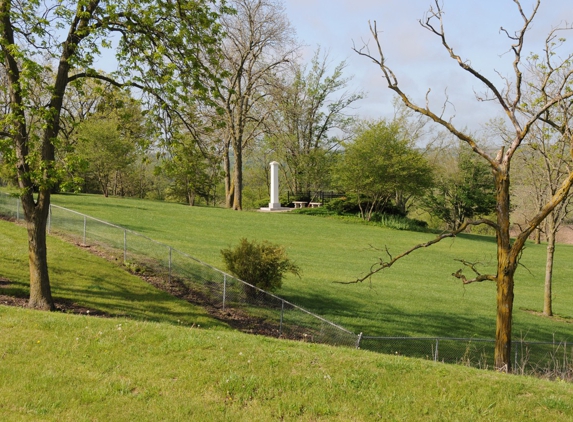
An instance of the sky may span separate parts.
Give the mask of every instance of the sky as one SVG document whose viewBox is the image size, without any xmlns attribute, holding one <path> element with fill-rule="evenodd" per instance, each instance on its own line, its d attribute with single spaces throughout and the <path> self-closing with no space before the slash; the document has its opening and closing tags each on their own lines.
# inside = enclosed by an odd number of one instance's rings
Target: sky
<svg viewBox="0 0 573 422">
<path fill-rule="evenodd" d="M 347 64 L 344 75 L 352 78 L 348 90 L 365 92 L 366 98 L 357 103 L 355 114 L 367 118 L 391 118 L 393 93 L 384 82 L 380 69 L 370 60 L 355 53 L 351 47 L 375 46 L 369 30 L 369 22 L 376 21 L 387 63 L 397 76 L 401 88 L 413 99 L 422 104 L 427 91 L 431 88 L 430 105 L 441 110 L 446 91 L 450 104 L 446 112 L 457 125 L 478 132 L 488 120 L 500 115 L 500 108 L 491 102 L 476 102 L 474 92 L 484 92 L 482 85 L 461 69 L 442 46 L 438 37 L 421 27 L 418 21 L 423 17 L 435 0 L 283 0 L 287 15 L 301 42 L 305 45 L 302 50 L 303 60 L 308 62 L 318 46 L 329 52 L 332 67 L 344 60 Z M 482 72 L 496 84 L 501 86 L 503 82 L 499 74 L 511 76 L 513 55 L 510 51 L 511 42 L 501 30 L 500 26 L 512 33 L 524 25 L 517 6 L 512 0 L 440 0 L 445 12 L 444 24 L 449 43 L 460 56 L 471 63 L 476 70 Z M 573 3 L 569 0 L 543 0 L 528 36 L 524 53 L 541 52 L 547 34 L 553 27 L 573 22 Z M 560 50 L 564 54 L 573 51 L 573 30 L 564 35 L 572 39 Z M 533 9 L 534 0 L 521 0 L 524 13 L 528 16 Z"/>
</svg>

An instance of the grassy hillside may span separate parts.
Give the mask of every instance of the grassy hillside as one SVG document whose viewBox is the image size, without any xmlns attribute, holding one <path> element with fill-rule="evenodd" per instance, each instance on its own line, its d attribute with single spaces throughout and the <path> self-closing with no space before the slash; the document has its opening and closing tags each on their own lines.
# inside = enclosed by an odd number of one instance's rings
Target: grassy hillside
<svg viewBox="0 0 573 422">
<path fill-rule="evenodd" d="M 160 321 L 189 326 L 196 325 L 207 328 L 226 327 L 223 323 L 210 317 L 202 308 L 176 298 L 155 288 L 136 277 L 131 275 L 123 269 L 73 245 L 64 242 L 54 237 L 48 237 L 48 251 L 52 291 L 54 298 L 59 301 L 70 301 L 89 309 L 102 311 L 111 315 L 128 317 L 143 320 Z M 0 276 L 11 282 L 0 286 L 0 294 L 22 297 L 29 297 L 29 273 L 27 251 L 27 238 L 25 228 L 5 221 L 0 220 Z"/>
<path fill-rule="evenodd" d="M 108 319 L 33 311 L 0 306 L 0 420 L 19 421 L 203 421 L 260 421 L 264 420 L 333 421 L 423 420 L 428 421 L 466 420 L 526 420 L 545 421 L 573 419 L 572 384 L 501 374 L 395 356 L 389 356 L 362 351 L 252 336 L 226 330 L 208 330 L 124 319 Z"/>
<path fill-rule="evenodd" d="M 462 266 L 456 259 L 483 263 L 482 270 L 495 271 L 495 243 L 493 238 L 484 236 L 461 236 L 417 252 L 374 278 L 371 283 L 343 285 L 334 282 L 349 281 L 364 273 L 385 252 L 372 249 L 371 245 L 380 249 L 388 248 L 393 255 L 399 253 L 413 245 L 433 238 L 432 234 L 398 231 L 348 223 L 339 220 L 286 213 L 235 212 L 230 210 L 199 207 L 132 199 L 105 198 L 91 195 L 58 195 L 53 198 L 54 203 L 121 225 L 173 246 L 222 269 L 220 249 L 236 244 L 241 237 L 261 240 L 266 239 L 286 246 L 288 253 L 303 270 L 302 278 L 288 277 L 280 294 L 289 300 L 341 324 L 357 333 L 362 332 L 366 335 L 472 337 L 493 338 L 495 333 L 495 284 L 487 282 L 464 286 L 450 275 Z M 527 244 L 516 280 L 514 315 L 514 332 L 516 336 L 538 341 L 564 340 L 573 338 L 573 282 L 573 261 L 569 258 L 573 252 L 572 246 L 558 245 L 554 281 L 554 308 L 557 318 L 549 319 L 535 314 L 542 309 L 543 282 L 545 263 L 545 245 Z"/>
</svg>

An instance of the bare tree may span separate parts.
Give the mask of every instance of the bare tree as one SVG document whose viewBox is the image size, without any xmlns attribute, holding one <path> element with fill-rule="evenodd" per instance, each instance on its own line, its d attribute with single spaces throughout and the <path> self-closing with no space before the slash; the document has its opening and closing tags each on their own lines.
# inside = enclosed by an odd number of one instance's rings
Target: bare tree
<svg viewBox="0 0 573 422">
<path fill-rule="evenodd" d="M 226 206 L 238 210 L 242 209 L 243 169 L 243 151 L 251 141 L 262 133 L 263 124 L 268 112 L 259 106 L 266 96 L 270 77 L 293 58 L 297 48 L 294 39 L 294 31 L 287 18 L 282 3 L 277 0 L 235 0 L 229 3 L 236 11 L 235 15 L 226 16 L 221 20 L 227 36 L 221 48 L 224 58 L 222 65 L 227 75 L 219 92 L 220 106 L 224 111 L 225 128 L 223 132 L 223 158 L 225 177 Z"/>
<path fill-rule="evenodd" d="M 522 197 L 515 198 L 518 201 L 527 203 L 520 204 L 523 208 L 521 213 L 525 215 L 532 210 L 537 211 L 553 196 L 564 180 L 572 172 L 572 162 L 568 152 L 569 145 L 561 134 L 557 133 L 546 125 L 539 125 L 530 133 L 533 135 L 527 144 L 527 148 L 515 157 L 520 163 L 512 174 L 513 177 L 519 177 L 518 182 L 521 186 Z M 569 195 L 549 213 L 537 232 L 543 232 L 547 243 L 546 263 L 544 285 L 543 314 L 547 316 L 553 316 L 552 295 L 552 286 L 554 259 L 557 232 L 570 214 L 570 209 L 573 198 Z M 528 223 L 526 215 L 524 223 Z"/>
<path fill-rule="evenodd" d="M 387 65 L 375 21 L 370 27 L 377 51 L 371 52 L 367 46 L 356 50 L 358 54 L 368 57 L 379 67 L 390 89 L 394 91 L 409 108 L 428 117 L 471 147 L 474 152 L 489 164 L 493 172 L 496 191 L 496 220 L 482 219 L 475 221 L 467 220 L 458 230 L 440 235 L 432 241 L 418 245 L 398 256 L 380 260 L 361 281 L 390 266 L 399 259 L 420 248 L 429 246 L 447 237 L 455 236 L 471 225 L 486 224 L 495 229 L 497 246 L 497 274 L 481 274 L 474 264 L 462 260 L 474 273 L 473 277 L 467 278 L 461 269 L 453 274 L 465 284 L 488 281 L 496 282 L 497 288 L 497 305 L 495 359 L 495 367 L 501 371 L 511 371 L 511 350 L 512 316 L 514 293 L 514 277 L 525 242 L 530 235 L 569 193 L 573 180 L 573 172 L 569 173 L 557 190 L 535 214 L 530 217 L 515 239 L 510 239 L 510 169 L 512 160 L 537 121 L 544 120 L 561 129 L 569 142 L 570 154 L 573 142 L 569 119 L 556 119 L 550 111 L 563 109 L 570 110 L 573 97 L 571 86 L 573 70 L 562 71 L 573 57 L 570 53 L 564 58 L 555 53 L 557 46 L 550 35 L 545 46 L 546 51 L 543 83 L 538 88 L 542 94 L 537 102 L 526 105 L 522 104 L 524 87 L 535 81 L 522 71 L 524 59 L 522 55 L 525 37 L 540 6 L 540 0 L 537 1 L 530 15 L 526 15 L 519 0 L 514 0 L 523 23 L 522 27 L 513 33 L 501 28 L 512 44 L 510 50 L 513 56 L 513 73 L 511 79 L 500 75 L 503 83 L 499 87 L 456 53 L 445 34 L 443 24 L 444 12 L 440 3 L 436 0 L 420 24 L 437 37 L 452 59 L 464 70 L 484 86 L 487 95 L 481 99 L 496 102 L 512 127 L 511 140 L 494 156 L 470 134 L 460 129 L 444 116 L 445 103 L 437 112 L 430 106 L 429 91 L 426 95 L 426 102 L 422 105 L 415 104 L 400 87 L 396 75 Z M 561 29 L 573 29 L 569 26 Z"/>
</svg>

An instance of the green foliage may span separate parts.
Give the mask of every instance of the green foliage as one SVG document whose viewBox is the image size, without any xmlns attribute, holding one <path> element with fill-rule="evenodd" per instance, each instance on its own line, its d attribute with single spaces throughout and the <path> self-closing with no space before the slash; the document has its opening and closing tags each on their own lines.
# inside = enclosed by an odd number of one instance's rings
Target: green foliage
<svg viewBox="0 0 573 422">
<path fill-rule="evenodd" d="M 203 198 L 206 203 L 210 203 L 215 195 L 217 185 L 220 175 L 220 160 L 213 151 L 203 151 L 195 140 L 189 135 L 177 133 L 166 148 L 167 152 L 156 169 L 155 175 L 165 175 L 171 181 L 167 190 L 167 199 L 182 200 L 189 205 L 194 205 L 196 197 Z"/>
<path fill-rule="evenodd" d="M 346 144 L 344 153 L 336 169 L 337 180 L 341 189 L 348 192 L 353 192 L 356 196 L 361 215 L 364 219 L 369 220 L 373 212 L 389 203 L 399 193 L 405 195 L 420 195 L 432 185 L 432 170 L 427 161 L 422 154 L 410 145 L 410 140 L 401 138 L 401 125 L 397 122 L 388 123 L 383 120 L 376 122 L 367 122 L 358 128 L 356 137 L 354 141 Z"/>
<path fill-rule="evenodd" d="M 438 218 L 445 223 L 449 229 L 455 230 L 466 220 L 481 216 L 486 216 L 494 212 L 496 204 L 494 180 L 491 169 L 487 163 L 466 147 L 460 144 L 453 152 L 453 157 L 442 161 L 443 166 L 436 179 L 436 188 L 429 192 L 423 201 L 423 207 L 432 215 Z"/>
<path fill-rule="evenodd" d="M 425 231 L 428 225 L 427 222 L 408 218 L 399 214 L 389 214 L 378 212 L 373 212 L 370 220 L 368 221 L 362 219 L 355 213 L 351 214 L 347 213 L 342 213 L 331 210 L 324 206 L 316 208 L 304 208 L 291 211 L 296 214 L 301 214 L 326 217 L 332 217 L 344 220 L 346 222 L 351 222 L 361 224 L 366 224 L 398 230 L 421 231 Z"/>
<path fill-rule="evenodd" d="M 258 242 L 254 241 L 249 242 L 246 238 L 242 238 L 238 246 L 233 249 L 222 249 L 221 253 L 228 271 L 240 279 L 264 290 L 271 291 L 275 291 L 281 288 L 284 275 L 289 272 L 296 275 L 300 275 L 300 269 L 287 256 L 285 249 L 281 246 L 272 243 L 267 241 Z M 247 295 L 251 296 L 256 295 L 256 290 L 246 287 Z"/>
</svg>

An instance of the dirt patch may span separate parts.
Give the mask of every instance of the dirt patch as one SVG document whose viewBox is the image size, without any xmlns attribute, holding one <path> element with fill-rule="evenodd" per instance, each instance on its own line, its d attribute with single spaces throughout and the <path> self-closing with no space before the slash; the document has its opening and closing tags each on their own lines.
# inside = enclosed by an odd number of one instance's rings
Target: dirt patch
<svg viewBox="0 0 573 422">
<path fill-rule="evenodd" d="M 61 312 L 75 314 L 80 314 L 92 316 L 107 317 L 111 316 L 103 312 L 97 310 L 84 307 L 78 305 L 67 301 L 57 301 L 56 299 L 55 303 L 56 311 Z M 23 298 L 0 294 L 0 305 L 12 306 L 24 308 L 28 307 L 28 298 Z"/>
</svg>

